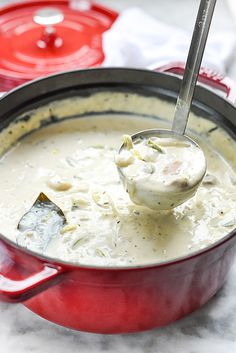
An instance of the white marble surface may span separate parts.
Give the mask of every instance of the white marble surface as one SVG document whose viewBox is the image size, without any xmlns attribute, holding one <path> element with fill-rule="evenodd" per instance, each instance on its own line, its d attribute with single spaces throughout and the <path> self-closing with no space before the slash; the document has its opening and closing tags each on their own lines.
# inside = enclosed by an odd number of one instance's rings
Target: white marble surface
<svg viewBox="0 0 236 353">
<path fill-rule="evenodd" d="M 0 353 L 31 353 L 63 353 L 67 352 L 94 353 L 106 352 L 111 353 L 205 353 L 213 352 L 218 353 L 236 353 L 236 264 L 231 272 L 223 289 L 203 308 L 186 318 L 167 327 L 140 334 L 110 336 L 89 334 L 72 331 L 53 325 L 38 317 L 20 305 L 0 304 Z M 102 0 L 101 2 L 120 10 L 129 6 L 138 5 L 157 18 L 167 22 L 190 30 L 193 25 L 193 19 L 198 4 L 198 0 Z M 235 25 L 227 9 L 225 1 L 219 0 L 212 30 L 223 28 L 235 31 Z M 236 64 L 232 60 L 228 68 L 228 75 L 236 80 Z M 0 5 L 9 1 L 1 0 Z"/>
</svg>

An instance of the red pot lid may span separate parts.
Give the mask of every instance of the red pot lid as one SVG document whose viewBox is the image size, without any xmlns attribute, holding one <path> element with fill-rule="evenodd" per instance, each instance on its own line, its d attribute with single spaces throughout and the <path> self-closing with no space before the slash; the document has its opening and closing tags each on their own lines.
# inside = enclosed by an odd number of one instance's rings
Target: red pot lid
<svg viewBox="0 0 236 353">
<path fill-rule="evenodd" d="M 109 9 L 86 0 L 32 0 L 0 8 L 0 90 L 7 90 L 23 82 L 42 76 L 65 70 L 83 68 L 97 66 L 103 62 L 104 58 L 102 47 L 102 32 L 108 30 L 117 17 L 117 13 Z"/>
</svg>

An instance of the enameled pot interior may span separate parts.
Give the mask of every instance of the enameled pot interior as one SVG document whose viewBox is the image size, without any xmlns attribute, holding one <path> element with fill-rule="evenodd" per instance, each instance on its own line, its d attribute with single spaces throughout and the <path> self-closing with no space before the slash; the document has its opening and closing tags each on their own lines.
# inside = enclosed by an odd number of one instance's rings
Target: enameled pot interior
<svg viewBox="0 0 236 353">
<path fill-rule="evenodd" d="M 123 113 L 133 115 L 149 116 L 166 121 L 168 126 L 173 115 L 175 102 L 180 82 L 179 78 L 169 75 L 139 70 L 117 69 L 100 69 L 66 73 L 39 80 L 13 91 L 0 101 L 1 121 L 1 132 L 0 136 L 1 146 L 1 154 L 15 142 L 13 139 L 18 139 L 36 129 L 59 120 L 102 113 Z M 211 122 L 206 127 L 209 131 L 215 128 L 216 123 L 225 130 L 235 139 L 236 131 L 235 108 L 225 100 L 212 92 L 202 87 L 197 87 L 192 109 L 193 113 L 190 120 L 190 130 L 197 128 L 197 121 L 203 117 Z M 188 258 L 203 252 L 219 244 L 232 236 L 232 232 L 219 241 L 201 251 L 166 262 L 168 263 Z M 19 125 L 25 126 L 18 135 L 9 134 L 13 127 Z M 217 135 L 212 143 L 217 145 Z M 71 109 L 67 109 L 69 105 Z"/>
</svg>

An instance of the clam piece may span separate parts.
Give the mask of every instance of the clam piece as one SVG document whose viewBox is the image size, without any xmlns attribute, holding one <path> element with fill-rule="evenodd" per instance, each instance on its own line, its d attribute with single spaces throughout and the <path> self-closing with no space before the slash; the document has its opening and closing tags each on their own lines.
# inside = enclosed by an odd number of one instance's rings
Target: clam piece
<svg viewBox="0 0 236 353">
<path fill-rule="evenodd" d="M 57 191 L 65 191 L 69 190 L 72 186 L 72 184 L 67 180 L 58 176 L 59 175 L 55 175 L 47 181 L 47 184 L 52 190 Z"/>
</svg>

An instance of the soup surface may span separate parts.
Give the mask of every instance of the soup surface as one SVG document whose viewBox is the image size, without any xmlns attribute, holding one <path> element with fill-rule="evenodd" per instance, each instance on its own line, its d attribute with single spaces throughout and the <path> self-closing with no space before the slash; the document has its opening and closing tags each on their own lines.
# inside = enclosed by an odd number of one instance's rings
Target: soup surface
<svg viewBox="0 0 236 353">
<path fill-rule="evenodd" d="M 157 126 L 156 119 L 111 114 L 61 121 L 43 128 L 23 138 L 2 157 L 0 165 L 1 180 L 0 221 L 0 232 L 8 236 L 22 246 L 42 252 L 48 256 L 89 265 L 120 266 L 138 265 L 159 262 L 178 257 L 203 248 L 221 238 L 235 227 L 235 215 L 236 203 L 235 186 L 236 176 L 227 161 L 202 138 L 196 139 L 204 151 L 208 166 L 207 173 L 195 196 L 176 208 L 168 211 L 158 212 L 133 204 L 120 181 L 114 159 L 115 154 L 119 146 L 122 135 Z M 39 242 L 39 235 L 34 231 L 19 231 L 17 226 L 21 218 L 32 206 L 41 191 L 63 211 L 66 221 L 60 225 L 59 230 L 51 234 L 44 246 Z"/>
</svg>

